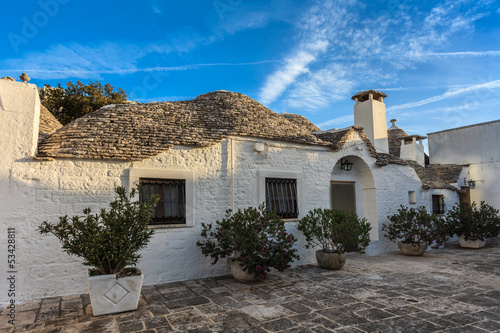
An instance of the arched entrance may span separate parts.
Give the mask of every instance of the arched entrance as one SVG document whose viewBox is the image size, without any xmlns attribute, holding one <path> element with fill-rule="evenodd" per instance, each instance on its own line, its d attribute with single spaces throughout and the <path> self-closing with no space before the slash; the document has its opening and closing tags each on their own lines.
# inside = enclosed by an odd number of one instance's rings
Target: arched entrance
<svg viewBox="0 0 500 333">
<path fill-rule="evenodd" d="M 348 211 L 355 211 L 359 217 L 366 218 L 372 227 L 370 237 L 372 241 L 378 240 L 378 224 L 376 194 L 375 185 L 373 175 L 369 167 L 363 159 L 357 156 L 351 155 L 342 157 L 343 162 L 352 163 L 351 170 L 347 171 L 341 168 L 341 160 L 339 159 L 332 170 L 330 188 L 330 203 L 331 207 Z"/>
</svg>

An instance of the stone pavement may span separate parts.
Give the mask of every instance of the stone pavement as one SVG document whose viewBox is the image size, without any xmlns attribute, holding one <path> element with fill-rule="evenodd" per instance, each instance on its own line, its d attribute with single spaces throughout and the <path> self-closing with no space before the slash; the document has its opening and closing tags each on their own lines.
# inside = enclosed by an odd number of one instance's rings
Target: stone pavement
<svg viewBox="0 0 500 333">
<path fill-rule="evenodd" d="M 138 311 L 100 317 L 88 315 L 89 295 L 48 298 L 19 305 L 17 315 L 18 325 L 9 328 L 4 309 L 0 315 L 0 332 L 35 332 L 39 333 L 80 332 L 142 332 L 146 333 L 181 332 L 197 333 L 222 332 L 291 332 L 458 332 L 500 332 L 500 237 L 489 241 L 486 247 L 478 250 L 462 249 L 455 243 L 449 244 L 443 249 L 428 251 L 421 257 L 409 257 L 396 253 L 377 256 L 349 255 L 345 268 L 338 271 L 327 271 L 314 266 L 300 266 L 281 273 L 273 273 L 268 280 L 251 284 L 240 283 L 229 276 L 179 282 L 144 287 Z"/>
</svg>

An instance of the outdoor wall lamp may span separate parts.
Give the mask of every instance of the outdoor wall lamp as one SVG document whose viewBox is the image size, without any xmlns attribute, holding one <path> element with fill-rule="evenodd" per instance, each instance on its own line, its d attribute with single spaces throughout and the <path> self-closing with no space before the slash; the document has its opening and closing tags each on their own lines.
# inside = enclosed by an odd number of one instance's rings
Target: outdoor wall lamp
<svg viewBox="0 0 500 333">
<path fill-rule="evenodd" d="M 470 187 L 474 187 L 476 183 L 477 182 L 473 180 L 469 180 L 468 183 L 468 184 Z"/>
<path fill-rule="evenodd" d="M 346 171 L 350 171 L 352 169 L 353 163 L 350 163 L 346 158 L 345 162 L 342 157 L 341 159 L 341 169 Z"/>
</svg>

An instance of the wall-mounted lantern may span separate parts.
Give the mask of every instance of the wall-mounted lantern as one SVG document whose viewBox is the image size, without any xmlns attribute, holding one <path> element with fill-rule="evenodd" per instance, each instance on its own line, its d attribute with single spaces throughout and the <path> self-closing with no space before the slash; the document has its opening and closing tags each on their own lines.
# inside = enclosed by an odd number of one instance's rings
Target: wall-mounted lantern
<svg viewBox="0 0 500 333">
<path fill-rule="evenodd" d="M 468 183 L 468 184 L 470 187 L 474 187 L 476 183 L 477 182 L 473 180 L 469 180 Z"/>
<path fill-rule="evenodd" d="M 346 158 L 345 162 L 342 157 L 341 159 L 341 169 L 346 171 L 350 171 L 352 169 L 353 163 L 350 163 Z"/>
</svg>

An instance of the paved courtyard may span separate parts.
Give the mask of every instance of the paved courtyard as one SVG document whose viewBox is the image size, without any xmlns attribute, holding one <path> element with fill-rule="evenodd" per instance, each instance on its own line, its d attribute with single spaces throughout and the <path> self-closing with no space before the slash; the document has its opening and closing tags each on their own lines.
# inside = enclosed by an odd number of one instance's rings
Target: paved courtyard
<svg viewBox="0 0 500 333">
<path fill-rule="evenodd" d="M 397 253 L 377 256 L 349 255 L 346 265 L 341 271 L 327 271 L 314 266 L 300 266 L 281 273 L 271 274 L 268 280 L 251 284 L 240 283 L 228 276 L 150 286 L 145 286 L 138 311 L 94 318 L 90 313 L 88 295 L 50 298 L 22 304 L 18 307 L 16 327 L 9 327 L 4 309 L 1 314 L 0 332 L 35 332 L 39 333 L 80 332 L 143 332 L 147 333 L 180 332 L 198 333 L 221 332 L 318 332 L 500 332 L 500 238 L 487 241 L 487 247 L 478 250 L 462 249 L 455 243 L 449 244 L 443 249 L 427 252 L 421 257 L 407 257 Z"/>
</svg>

